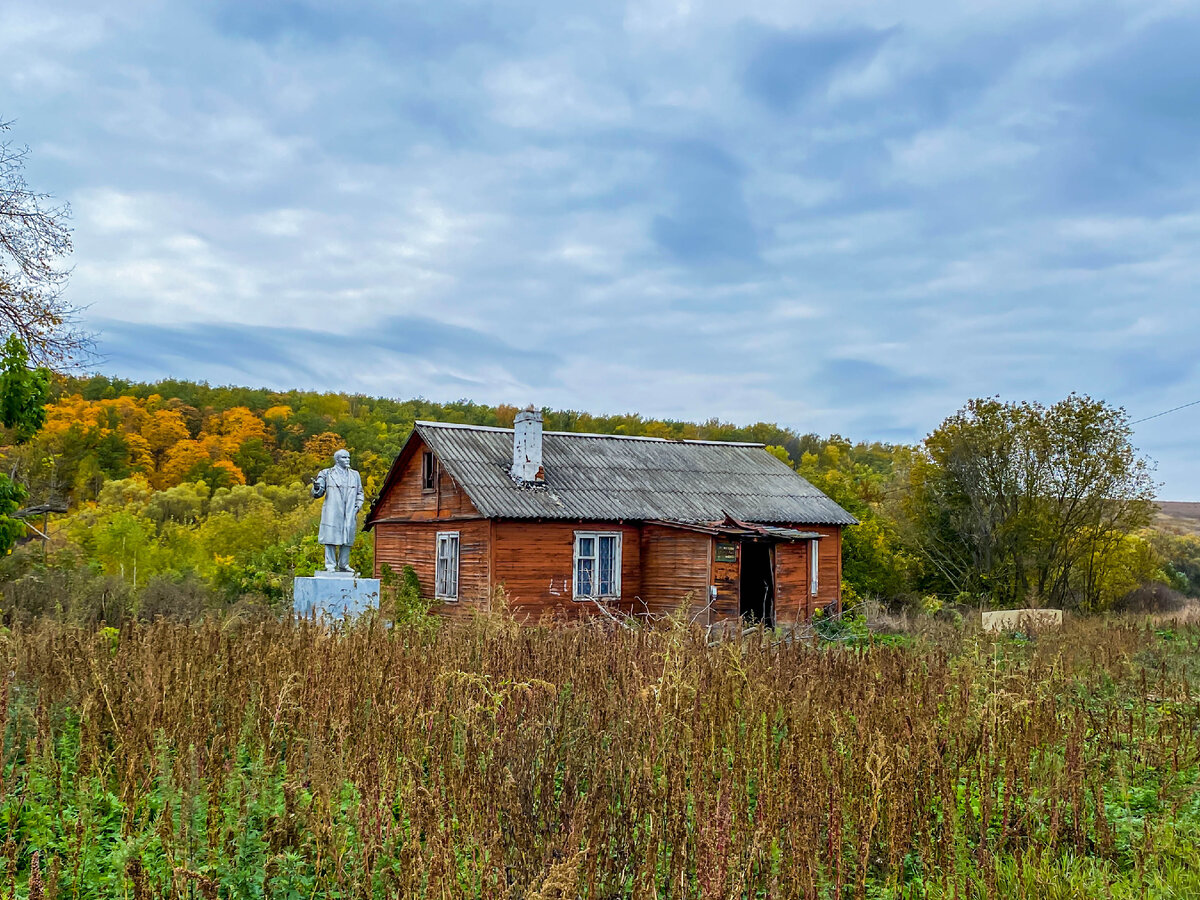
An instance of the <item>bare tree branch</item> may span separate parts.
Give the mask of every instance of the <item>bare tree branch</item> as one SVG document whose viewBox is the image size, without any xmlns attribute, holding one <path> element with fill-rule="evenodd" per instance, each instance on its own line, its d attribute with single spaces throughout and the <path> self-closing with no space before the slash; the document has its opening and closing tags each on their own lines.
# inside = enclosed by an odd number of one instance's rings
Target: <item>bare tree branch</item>
<svg viewBox="0 0 1200 900">
<path fill-rule="evenodd" d="M 63 263 L 72 250 L 69 204 L 53 204 L 50 195 L 30 189 L 24 177 L 24 168 L 29 152 L 28 147 L 0 141 L 0 330 L 18 335 L 27 346 L 34 363 L 63 367 L 90 353 L 93 341 L 78 325 L 76 309 L 64 299 L 63 292 L 71 270 Z M 11 123 L 0 119 L 0 134 L 9 131 Z"/>
</svg>

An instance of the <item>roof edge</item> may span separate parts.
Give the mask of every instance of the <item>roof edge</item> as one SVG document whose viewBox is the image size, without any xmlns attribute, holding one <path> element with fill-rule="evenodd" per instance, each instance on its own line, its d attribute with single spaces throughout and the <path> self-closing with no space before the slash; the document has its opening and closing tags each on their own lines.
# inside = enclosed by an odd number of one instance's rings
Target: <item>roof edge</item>
<svg viewBox="0 0 1200 900">
<path fill-rule="evenodd" d="M 380 487 L 377 495 L 373 498 L 364 522 L 363 531 L 370 531 L 374 525 L 379 505 L 387 494 L 400 470 L 401 462 L 414 439 L 425 441 L 413 428 L 393 460 Z"/>
<path fill-rule="evenodd" d="M 754 448 L 766 448 L 765 444 L 757 442 L 746 442 L 692 439 L 675 439 L 646 436 L 560 431 L 544 431 L 543 435 L 610 439 L 653 442 L 668 444 L 680 444 L 734 446 Z M 473 425 L 461 423 L 448 423 L 425 420 L 415 420 L 414 426 L 493 432 L 513 434 L 514 429 L 491 426 Z"/>
</svg>

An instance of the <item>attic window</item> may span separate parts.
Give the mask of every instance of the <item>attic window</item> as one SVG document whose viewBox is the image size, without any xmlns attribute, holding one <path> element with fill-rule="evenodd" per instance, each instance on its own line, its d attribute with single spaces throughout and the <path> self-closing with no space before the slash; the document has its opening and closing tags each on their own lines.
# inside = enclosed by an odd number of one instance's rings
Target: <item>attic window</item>
<svg viewBox="0 0 1200 900">
<path fill-rule="evenodd" d="M 424 452 L 422 458 L 422 490 L 434 490 L 436 483 L 436 464 L 433 452 Z"/>
<path fill-rule="evenodd" d="M 621 533 L 575 532 L 574 585 L 573 595 L 575 600 L 618 599 L 621 594 Z"/>
</svg>

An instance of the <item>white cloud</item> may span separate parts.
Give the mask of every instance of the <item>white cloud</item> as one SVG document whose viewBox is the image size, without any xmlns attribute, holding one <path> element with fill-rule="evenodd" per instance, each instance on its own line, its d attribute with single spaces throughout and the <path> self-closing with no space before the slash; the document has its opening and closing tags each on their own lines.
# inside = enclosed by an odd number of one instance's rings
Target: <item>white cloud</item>
<svg viewBox="0 0 1200 900">
<path fill-rule="evenodd" d="M 628 123 L 631 119 L 631 111 L 625 98 L 610 86 L 586 81 L 577 77 L 569 60 L 551 57 L 517 63 L 504 63 L 484 76 L 484 85 L 493 98 L 495 118 L 500 122 L 516 128 L 533 129 L 549 129 L 611 127 Z"/>
<path fill-rule="evenodd" d="M 889 143 L 895 177 L 922 187 L 946 185 L 993 169 L 1013 167 L 1029 160 L 1038 153 L 1037 145 L 1028 141 L 1013 140 L 1002 135 L 975 132 L 949 127 L 922 131 L 910 139 Z"/>
</svg>

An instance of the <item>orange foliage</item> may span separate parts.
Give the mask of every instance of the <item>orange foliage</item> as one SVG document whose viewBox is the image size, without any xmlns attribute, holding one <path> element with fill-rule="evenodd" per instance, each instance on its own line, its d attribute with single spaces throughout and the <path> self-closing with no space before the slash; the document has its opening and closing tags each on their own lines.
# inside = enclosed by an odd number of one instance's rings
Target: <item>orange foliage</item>
<svg viewBox="0 0 1200 900">
<path fill-rule="evenodd" d="M 268 433 L 263 421 L 259 418 L 248 408 L 240 406 L 223 411 L 219 416 L 212 417 L 207 424 L 209 433 L 214 433 L 222 436 L 236 439 L 239 444 L 253 438 L 265 439 Z"/>
<path fill-rule="evenodd" d="M 207 441 L 199 440 L 185 440 L 177 443 L 169 450 L 161 469 L 160 487 L 180 484 L 197 464 L 214 460 Z"/>
<path fill-rule="evenodd" d="M 99 428 L 104 434 L 116 430 L 124 432 L 138 432 L 149 417 L 145 409 L 144 402 L 131 397 L 123 397 L 93 401 L 84 400 L 81 395 L 73 395 L 47 407 L 47 418 L 42 432 L 52 435 L 63 433 L 78 425 L 84 429 Z"/>
<path fill-rule="evenodd" d="M 153 458 L 153 469 L 156 471 L 160 469 L 167 454 L 176 444 L 189 438 L 189 431 L 181 413 L 171 410 L 157 409 L 142 427 L 140 433 L 147 443 Z"/>
<path fill-rule="evenodd" d="M 244 443 L 253 439 L 268 440 L 268 432 L 265 423 L 246 407 L 233 407 L 209 418 L 206 423 L 206 432 L 213 436 L 219 436 L 222 456 L 226 458 L 232 457 Z"/>
<path fill-rule="evenodd" d="M 496 409 L 496 415 L 499 426 L 509 428 L 513 427 L 516 413 L 518 412 L 518 407 L 505 404 L 499 404 Z"/>
<path fill-rule="evenodd" d="M 304 445 L 304 452 L 322 458 L 332 460 L 333 453 L 345 447 L 345 441 L 340 435 L 330 432 L 324 432 L 308 439 Z"/>
<path fill-rule="evenodd" d="M 139 434 L 125 434 L 125 443 L 129 450 L 129 460 L 131 468 L 144 472 L 149 472 L 156 466 L 151 446 L 147 440 Z"/>
<path fill-rule="evenodd" d="M 188 413 L 198 422 L 198 414 L 194 408 L 153 395 L 144 400 L 132 396 L 89 401 L 76 394 L 63 397 L 47 407 L 47 419 L 41 435 L 52 440 L 75 429 L 104 438 L 117 432 L 128 449 L 128 465 L 133 471 L 145 474 L 156 489 L 165 489 L 180 484 L 198 464 L 207 463 L 227 472 L 232 483 L 246 484 L 245 473 L 232 459 L 248 440 L 258 439 L 268 446 L 274 443 L 273 434 L 264 421 L 246 406 L 234 407 L 209 416 L 197 439 L 190 439 Z M 276 406 L 267 412 L 282 420 L 292 413 L 288 406 Z"/>
</svg>

